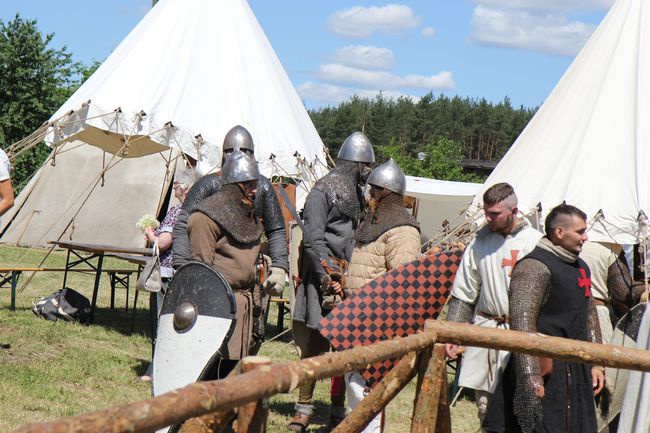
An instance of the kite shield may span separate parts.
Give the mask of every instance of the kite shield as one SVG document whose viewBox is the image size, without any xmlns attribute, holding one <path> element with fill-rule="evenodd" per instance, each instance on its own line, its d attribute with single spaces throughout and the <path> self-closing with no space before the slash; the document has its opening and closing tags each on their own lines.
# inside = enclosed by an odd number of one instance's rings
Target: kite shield
<svg viewBox="0 0 650 433">
<path fill-rule="evenodd" d="M 200 380 L 220 356 L 228 341 L 235 326 L 236 303 L 232 290 L 223 275 L 214 269 L 202 263 L 192 262 L 183 266 L 177 271 L 166 292 L 159 320 L 157 340 L 155 346 L 153 360 L 153 395 L 157 396 Z"/>
</svg>

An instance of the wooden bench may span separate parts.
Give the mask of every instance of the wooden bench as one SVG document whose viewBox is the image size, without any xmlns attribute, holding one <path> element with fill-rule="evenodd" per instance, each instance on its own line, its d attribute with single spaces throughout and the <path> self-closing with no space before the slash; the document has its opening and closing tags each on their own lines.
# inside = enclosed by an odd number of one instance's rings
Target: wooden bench
<svg viewBox="0 0 650 433">
<path fill-rule="evenodd" d="M 20 275 L 24 272 L 65 272 L 66 268 L 50 267 L 0 267 L 0 287 L 11 287 L 11 311 L 15 310 L 17 286 Z M 102 269 L 102 273 L 109 274 L 111 289 L 111 301 L 110 308 L 114 308 L 114 304 L 115 290 L 118 285 L 126 289 L 126 310 L 128 310 L 129 283 L 131 274 L 139 272 L 137 269 Z M 67 271 L 93 274 L 97 272 L 90 268 L 86 269 L 70 269 Z M 11 285 L 7 286 L 8 282 Z"/>
<path fill-rule="evenodd" d="M 275 297 L 270 298 L 270 302 L 278 305 L 278 313 L 277 322 L 276 335 L 280 334 L 284 329 L 284 317 L 286 314 L 290 314 L 289 302 L 290 302 L 289 298 Z"/>
</svg>

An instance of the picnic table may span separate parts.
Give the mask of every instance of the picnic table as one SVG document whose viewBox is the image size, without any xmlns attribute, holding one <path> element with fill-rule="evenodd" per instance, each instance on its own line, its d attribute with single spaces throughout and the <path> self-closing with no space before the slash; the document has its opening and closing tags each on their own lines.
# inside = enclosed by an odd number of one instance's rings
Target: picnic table
<svg viewBox="0 0 650 433">
<path fill-rule="evenodd" d="M 92 323 L 94 319 L 94 315 L 102 271 L 104 257 L 111 256 L 126 260 L 132 263 L 143 265 L 146 261 L 147 257 L 151 257 L 153 253 L 152 249 L 148 248 L 137 248 L 98 244 L 93 244 L 64 241 L 50 241 L 49 243 L 55 245 L 60 248 L 67 250 L 66 264 L 64 270 L 64 277 L 62 287 L 66 287 L 68 272 L 83 271 L 83 272 L 94 271 L 95 275 L 91 305 L 90 322 Z M 111 286 L 112 288 L 111 307 L 113 303 L 115 283 L 119 283 L 128 287 L 128 280 L 120 279 L 116 272 L 116 275 L 112 275 Z"/>
</svg>

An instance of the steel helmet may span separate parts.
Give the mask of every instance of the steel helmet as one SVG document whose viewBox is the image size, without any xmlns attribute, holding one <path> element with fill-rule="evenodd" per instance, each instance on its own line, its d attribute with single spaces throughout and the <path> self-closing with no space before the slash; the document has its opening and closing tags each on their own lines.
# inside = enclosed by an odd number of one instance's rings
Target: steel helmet
<svg viewBox="0 0 650 433">
<path fill-rule="evenodd" d="M 354 132 L 344 141 L 339 151 L 338 156 L 339 159 L 370 164 L 375 162 L 374 150 L 371 141 L 361 132 Z"/>
<path fill-rule="evenodd" d="M 258 180 L 260 175 L 256 160 L 250 155 L 245 153 L 240 150 L 235 150 L 227 160 L 223 164 L 221 172 L 221 178 L 224 185 L 255 180 Z"/>
<path fill-rule="evenodd" d="M 229 130 L 224 139 L 222 150 L 224 152 L 227 150 L 238 150 L 245 149 L 254 152 L 254 145 L 252 137 L 248 130 L 241 125 L 237 125 Z"/>
<path fill-rule="evenodd" d="M 391 157 L 387 162 L 374 169 L 368 178 L 367 183 L 371 185 L 389 190 L 398 194 L 404 197 L 406 186 L 406 178 L 403 172 L 397 163 Z"/>
</svg>

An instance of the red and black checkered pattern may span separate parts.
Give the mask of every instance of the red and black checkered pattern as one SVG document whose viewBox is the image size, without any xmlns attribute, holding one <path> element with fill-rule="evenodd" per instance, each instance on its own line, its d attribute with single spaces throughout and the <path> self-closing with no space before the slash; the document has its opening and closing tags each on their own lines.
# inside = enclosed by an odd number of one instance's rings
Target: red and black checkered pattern
<svg viewBox="0 0 650 433">
<path fill-rule="evenodd" d="M 379 341 L 410 335 L 423 328 L 425 320 L 438 317 L 452 288 L 454 277 L 462 256 L 462 250 L 453 250 L 445 252 L 433 254 L 396 268 L 365 285 L 352 296 L 332 310 L 319 324 L 319 332 L 329 340 L 336 350 L 343 350 L 362 345 L 369 345 Z M 396 360 L 390 360 L 373 365 L 363 373 L 370 386 L 379 381 L 394 365 Z"/>
</svg>

